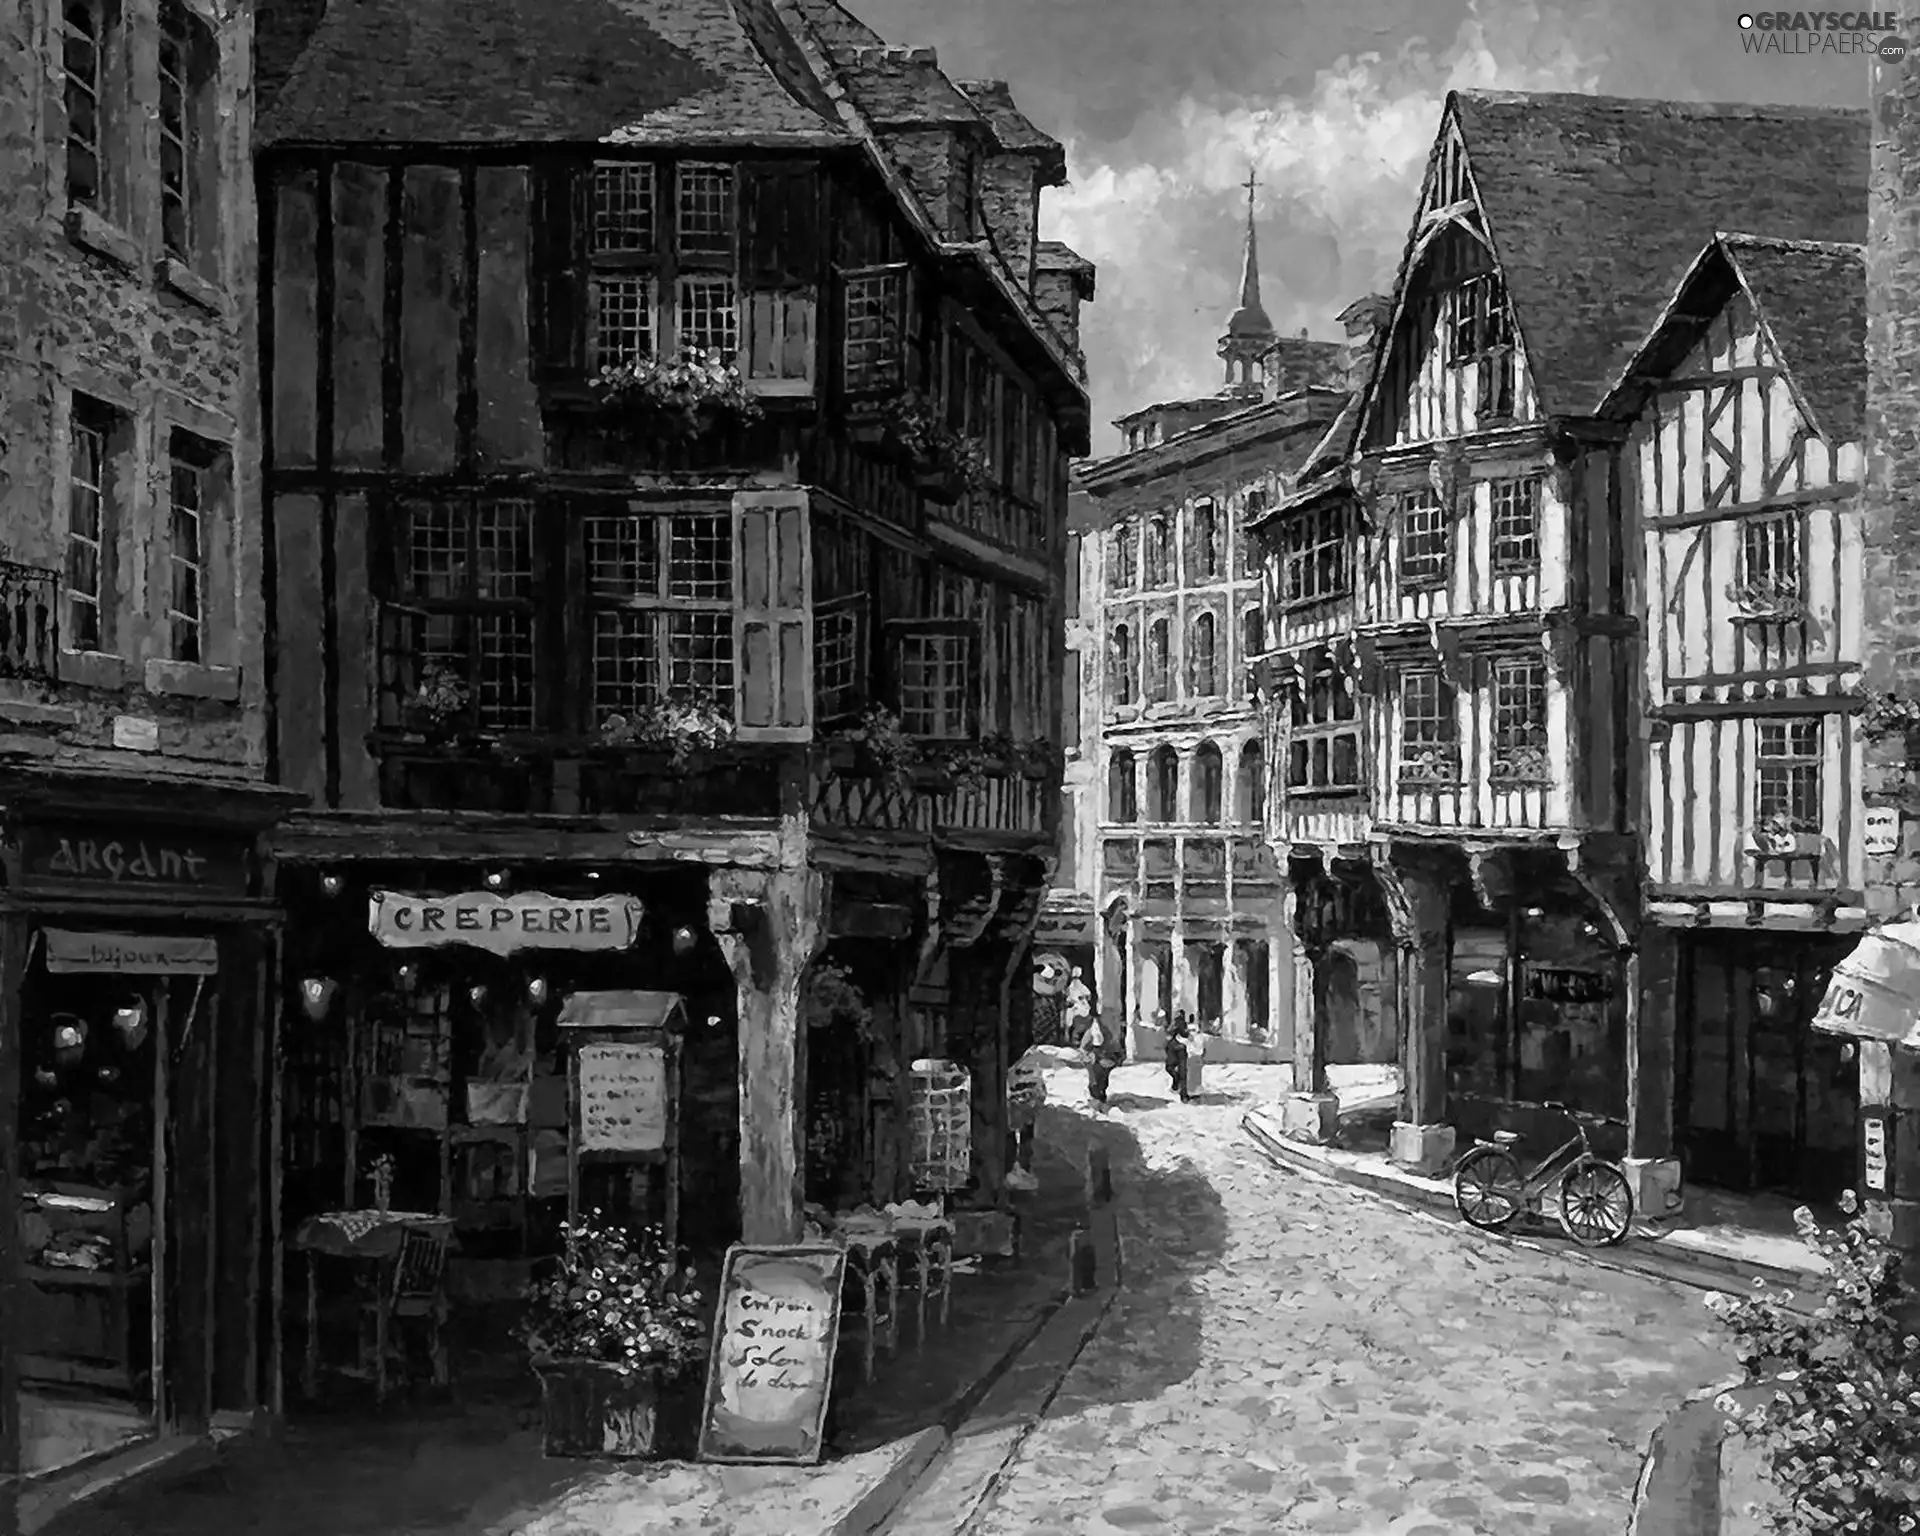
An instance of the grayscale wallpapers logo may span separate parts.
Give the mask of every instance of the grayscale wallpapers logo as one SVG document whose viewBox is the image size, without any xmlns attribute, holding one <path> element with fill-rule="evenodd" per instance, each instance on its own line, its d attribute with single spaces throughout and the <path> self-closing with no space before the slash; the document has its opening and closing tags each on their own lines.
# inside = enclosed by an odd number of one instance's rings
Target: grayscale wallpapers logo
<svg viewBox="0 0 1920 1536">
<path fill-rule="evenodd" d="M 1819 12 L 1795 11 L 1744 13 L 1738 17 L 1744 51 L 1751 54 L 1818 54 L 1871 55 L 1887 62 L 1905 58 L 1909 43 L 1895 31 L 1900 22 L 1898 12 L 1863 11 Z"/>
</svg>

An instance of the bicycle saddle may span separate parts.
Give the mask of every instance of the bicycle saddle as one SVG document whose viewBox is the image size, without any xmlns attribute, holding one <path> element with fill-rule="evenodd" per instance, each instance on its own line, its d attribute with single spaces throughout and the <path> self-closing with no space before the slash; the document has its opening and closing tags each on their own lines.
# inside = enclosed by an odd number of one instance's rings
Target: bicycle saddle
<svg viewBox="0 0 1920 1536">
<path fill-rule="evenodd" d="M 1497 1130 L 1492 1133 L 1490 1144 L 1501 1147 L 1510 1147 L 1519 1143 L 1523 1138 L 1520 1132 L 1510 1130 Z"/>
</svg>

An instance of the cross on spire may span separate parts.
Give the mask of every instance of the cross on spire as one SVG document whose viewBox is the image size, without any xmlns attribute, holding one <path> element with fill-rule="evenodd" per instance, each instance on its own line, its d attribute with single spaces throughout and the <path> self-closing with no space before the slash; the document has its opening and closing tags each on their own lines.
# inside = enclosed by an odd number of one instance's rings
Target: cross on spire
<svg viewBox="0 0 1920 1536">
<path fill-rule="evenodd" d="M 1247 190 L 1250 206 L 1253 201 L 1254 193 L 1259 184 L 1255 173 L 1255 169 L 1251 164 L 1246 181 L 1240 184 Z"/>
</svg>

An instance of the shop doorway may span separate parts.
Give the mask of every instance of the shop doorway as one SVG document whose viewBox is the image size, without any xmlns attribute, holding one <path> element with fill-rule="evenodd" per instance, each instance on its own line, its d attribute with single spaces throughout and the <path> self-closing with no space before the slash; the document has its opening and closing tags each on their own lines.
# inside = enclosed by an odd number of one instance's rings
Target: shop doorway
<svg viewBox="0 0 1920 1536">
<path fill-rule="evenodd" d="M 1814 1201 L 1830 1201 L 1852 1183 L 1858 1097 L 1856 1064 L 1844 1058 L 1844 1042 L 1810 1029 L 1831 967 L 1848 950 L 1849 941 L 1771 934 L 1763 936 L 1683 935 L 1681 945 L 1675 1120 L 1688 1180 L 1730 1189 L 1776 1193 Z"/>
<path fill-rule="evenodd" d="M 19 1123 L 22 1318 L 18 1321 L 22 1472 L 29 1477 L 47 1474 L 151 1438 L 164 1415 L 169 1253 L 168 1161 L 170 1066 L 188 1032 L 212 1030 L 215 1011 L 212 976 L 155 977 L 70 968 L 48 957 L 46 934 L 38 934 L 22 985 Z"/>
</svg>

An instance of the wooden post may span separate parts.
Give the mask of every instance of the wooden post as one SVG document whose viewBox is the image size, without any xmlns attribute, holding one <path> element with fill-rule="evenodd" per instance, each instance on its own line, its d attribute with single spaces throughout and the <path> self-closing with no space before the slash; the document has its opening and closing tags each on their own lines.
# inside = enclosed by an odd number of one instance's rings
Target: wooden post
<svg viewBox="0 0 1920 1536">
<path fill-rule="evenodd" d="M 18 1536 L 18 1497 L 22 1454 L 17 1361 L 20 1320 L 23 1316 L 18 1185 L 18 1124 L 20 1049 L 23 1019 L 22 1002 L 30 930 L 25 913 L 0 913 L 0 1536 Z"/>
<path fill-rule="evenodd" d="M 738 1002 L 738 1038 L 742 1240 L 749 1244 L 780 1244 L 800 1241 L 804 1198 L 804 1043 L 799 1022 L 805 971 L 824 941 L 827 932 L 825 879 L 815 870 L 791 866 L 768 870 L 725 867 L 710 874 L 708 921 L 734 973 Z"/>
<path fill-rule="evenodd" d="M 1392 1126 L 1390 1154 L 1395 1162 L 1421 1173 L 1434 1174 L 1446 1169 L 1452 1157 L 1456 1133 L 1447 1120 L 1445 1062 L 1451 934 L 1449 888 L 1437 874 L 1394 860 L 1384 847 L 1375 847 L 1374 869 L 1393 929 L 1403 1082 L 1401 1119 Z"/>
</svg>

